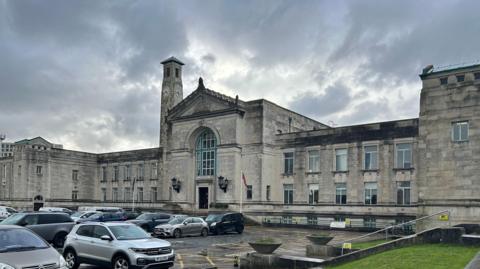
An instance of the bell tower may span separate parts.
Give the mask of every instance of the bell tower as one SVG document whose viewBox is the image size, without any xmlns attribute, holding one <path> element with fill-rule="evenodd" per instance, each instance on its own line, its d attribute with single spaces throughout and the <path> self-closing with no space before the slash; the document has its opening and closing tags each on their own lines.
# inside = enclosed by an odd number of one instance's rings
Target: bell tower
<svg viewBox="0 0 480 269">
<path fill-rule="evenodd" d="M 160 147 L 166 147 L 169 128 L 166 122 L 166 117 L 169 109 L 171 109 L 183 99 L 182 71 L 182 66 L 185 64 L 173 56 L 161 62 L 163 66 L 163 78 L 161 98 L 160 133 Z"/>
</svg>

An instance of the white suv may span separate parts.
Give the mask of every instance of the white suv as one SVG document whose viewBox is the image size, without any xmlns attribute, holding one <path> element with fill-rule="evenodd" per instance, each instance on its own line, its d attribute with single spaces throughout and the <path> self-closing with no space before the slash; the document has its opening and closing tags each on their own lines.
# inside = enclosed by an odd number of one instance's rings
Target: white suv
<svg viewBox="0 0 480 269">
<path fill-rule="evenodd" d="M 134 224 L 116 222 L 102 223 L 92 223 L 77 224 L 68 235 L 65 242 L 63 254 L 67 263 L 68 269 L 77 269 L 81 263 L 103 266 L 108 266 L 114 269 L 147 268 L 168 268 L 174 265 L 175 255 L 170 243 L 166 241 L 152 237 L 142 229 Z"/>
<path fill-rule="evenodd" d="M 18 212 L 14 209 L 10 207 L 2 206 L 0 206 L 0 220 L 8 218 L 11 215 L 16 213 Z"/>
</svg>

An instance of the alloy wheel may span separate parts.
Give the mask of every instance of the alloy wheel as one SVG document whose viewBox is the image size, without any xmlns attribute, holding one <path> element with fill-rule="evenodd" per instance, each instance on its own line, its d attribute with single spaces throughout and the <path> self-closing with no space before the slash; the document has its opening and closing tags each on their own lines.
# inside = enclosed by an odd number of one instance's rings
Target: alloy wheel
<svg viewBox="0 0 480 269">
<path fill-rule="evenodd" d="M 114 269 L 128 269 L 129 267 L 128 261 L 125 258 L 121 257 L 119 258 L 115 261 Z"/>
</svg>

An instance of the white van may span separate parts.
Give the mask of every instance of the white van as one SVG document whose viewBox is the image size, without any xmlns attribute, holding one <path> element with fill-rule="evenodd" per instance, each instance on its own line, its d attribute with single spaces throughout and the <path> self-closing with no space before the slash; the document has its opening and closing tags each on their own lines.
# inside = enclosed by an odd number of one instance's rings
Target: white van
<svg viewBox="0 0 480 269">
<path fill-rule="evenodd" d="M 42 207 L 38 210 L 41 212 L 59 212 L 66 213 L 70 215 L 74 212 L 73 211 L 69 209 L 65 208 L 57 207 Z"/>
<path fill-rule="evenodd" d="M 16 213 L 18 212 L 14 209 L 10 207 L 2 206 L 0 206 L 0 220 L 2 220 L 9 217 L 11 215 Z"/>
</svg>

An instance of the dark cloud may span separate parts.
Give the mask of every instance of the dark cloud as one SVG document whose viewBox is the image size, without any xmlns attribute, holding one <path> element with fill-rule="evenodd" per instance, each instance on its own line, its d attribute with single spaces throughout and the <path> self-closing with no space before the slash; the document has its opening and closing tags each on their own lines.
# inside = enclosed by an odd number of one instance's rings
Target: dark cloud
<svg viewBox="0 0 480 269">
<path fill-rule="evenodd" d="M 0 0 L 0 132 L 7 133 L 10 141 L 40 135 L 56 143 L 63 143 L 74 149 L 98 152 L 158 145 L 160 84 L 162 75 L 160 61 L 173 55 L 185 61 L 184 74 L 185 95 L 194 90 L 199 76 L 204 77 L 209 88 L 239 95 L 243 99 L 264 97 L 323 121 L 331 120 L 343 124 L 413 117 L 417 117 L 420 83 L 417 75 L 426 64 L 450 64 L 478 60 L 480 21 L 477 17 L 480 2 L 472 0 L 458 1 L 300 1 L 100 1 L 87 0 L 79 1 L 51 0 L 47 2 L 20 0 Z"/>
<path fill-rule="evenodd" d="M 294 110 L 309 116 L 317 118 L 321 117 L 325 117 L 346 108 L 350 104 L 351 98 L 349 94 L 352 90 L 340 83 L 337 83 L 334 85 L 326 88 L 325 92 L 323 94 L 319 94 L 312 91 L 305 92 L 293 98 L 293 101 L 288 105 Z"/>
</svg>

